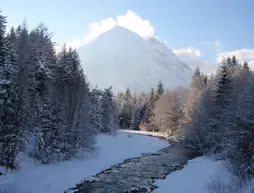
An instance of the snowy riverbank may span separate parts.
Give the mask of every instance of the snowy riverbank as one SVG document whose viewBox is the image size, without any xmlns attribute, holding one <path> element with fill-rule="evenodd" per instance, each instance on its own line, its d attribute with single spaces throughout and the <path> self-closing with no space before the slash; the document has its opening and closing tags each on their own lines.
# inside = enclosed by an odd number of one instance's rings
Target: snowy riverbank
<svg viewBox="0 0 254 193">
<path fill-rule="evenodd" d="M 88 157 L 78 160 L 65 161 L 57 164 L 41 165 L 37 165 L 30 159 L 26 158 L 21 162 L 21 170 L 10 173 L 5 176 L 0 176 L 0 192 L 5 190 L 5 193 L 46 193 L 61 193 L 88 177 L 94 175 L 102 170 L 108 168 L 112 165 L 119 163 L 128 158 L 140 156 L 143 153 L 155 152 L 163 148 L 169 146 L 167 142 L 152 137 L 137 135 L 133 135 L 118 132 L 116 136 L 100 135 L 97 138 L 97 153 L 94 155 L 89 155 Z"/>
<path fill-rule="evenodd" d="M 83 180 L 96 174 L 116 164 L 120 163 L 129 158 L 139 157 L 145 153 L 154 153 L 161 149 L 169 146 L 168 142 L 154 137 L 150 137 L 151 133 L 134 132 L 126 131 L 120 131 L 115 136 L 105 135 L 100 135 L 96 137 L 97 145 L 97 152 L 89 155 L 81 159 L 74 159 L 69 161 L 65 161 L 57 164 L 51 164 L 45 165 L 37 164 L 27 157 L 24 157 L 22 161 L 20 170 L 15 171 L 4 176 L 0 176 L 0 192 L 9 193 L 61 193 L 67 190 Z M 159 187 L 152 192 L 157 193 L 163 193 L 171 191 L 177 193 L 194 193 L 199 192 L 206 193 L 210 193 L 208 185 L 217 174 L 221 174 L 220 177 L 224 184 L 230 183 L 229 179 L 230 175 L 226 170 L 223 162 L 215 161 L 207 157 L 199 157 L 189 161 L 182 170 L 172 172 L 166 179 L 156 180 L 154 184 Z M 152 167 L 152 163 L 156 163 L 160 160 L 156 160 L 149 165 Z M 244 193 L 251 193 L 247 189 Z"/>
</svg>

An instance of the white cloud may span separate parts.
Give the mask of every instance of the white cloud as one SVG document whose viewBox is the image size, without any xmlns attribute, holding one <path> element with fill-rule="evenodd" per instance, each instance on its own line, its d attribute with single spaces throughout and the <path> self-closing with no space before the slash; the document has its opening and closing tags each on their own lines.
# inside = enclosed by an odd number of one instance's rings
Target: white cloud
<svg viewBox="0 0 254 193">
<path fill-rule="evenodd" d="M 214 62 L 209 62 L 204 59 L 203 56 L 202 52 L 198 49 L 193 47 L 191 47 L 187 48 L 175 49 L 173 51 L 179 58 L 181 60 L 188 64 L 190 68 L 194 70 L 195 68 L 200 67 L 200 69 L 204 72 L 209 74 L 215 72 L 218 65 Z"/>
<path fill-rule="evenodd" d="M 228 56 L 232 57 L 233 55 L 239 60 L 242 62 L 245 61 L 249 61 L 254 60 L 254 49 L 241 49 L 237 50 L 231 51 L 226 51 L 217 53 L 217 55 L 216 59 L 219 63 L 220 62 L 224 59 L 222 58 L 227 58 Z"/>
<path fill-rule="evenodd" d="M 95 38 L 101 34 L 109 30 L 115 26 L 118 25 L 128 29 L 138 34 L 143 37 L 153 37 L 154 35 L 155 30 L 153 26 L 151 25 L 150 21 L 146 20 L 143 19 L 134 12 L 128 9 L 125 15 L 119 15 L 114 19 L 110 17 L 102 20 L 101 21 L 89 24 L 88 29 L 88 34 L 86 35 L 81 39 L 74 40 L 68 43 L 67 42 L 67 46 L 70 46 L 74 48 L 77 48 L 83 45 L 88 43 Z"/>
<path fill-rule="evenodd" d="M 219 40 L 215 41 L 207 41 L 204 43 L 211 45 L 213 45 L 216 49 L 216 61 L 212 62 L 205 60 L 204 56 L 200 50 L 196 48 L 192 47 L 186 48 L 176 49 L 172 51 L 180 58 L 178 59 L 180 59 L 185 62 L 193 69 L 197 68 L 195 67 L 200 67 L 203 72 L 210 73 L 215 72 L 218 66 L 224 58 L 235 56 L 236 56 L 237 60 L 238 60 L 243 63 L 245 61 L 247 61 L 250 67 L 250 68 L 254 70 L 254 49 L 242 49 L 230 51 L 221 51 L 222 48 L 223 50 L 223 45 L 221 44 Z"/>
<path fill-rule="evenodd" d="M 144 20 L 139 16 L 137 14 L 130 10 L 128 10 L 126 14 L 123 16 L 121 15 L 117 16 L 117 21 L 116 19 L 117 24 L 128 29 L 137 33 L 141 36 L 144 37 L 150 37 L 154 36 L 154 32 L 155 32 L 154 28 L 148 20 Z"/>
</svg>

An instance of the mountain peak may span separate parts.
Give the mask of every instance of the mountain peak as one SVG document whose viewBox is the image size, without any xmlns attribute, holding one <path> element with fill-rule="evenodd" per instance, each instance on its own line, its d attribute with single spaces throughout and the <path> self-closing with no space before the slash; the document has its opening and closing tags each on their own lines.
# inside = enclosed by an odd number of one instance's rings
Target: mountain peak
<svg viewBox="0 0 254 193">
<path fill-rule="evenodd" d="M 98 36 L 93 42 L 99 41 L 100 42 L 110 42 L 108 41 L 114 42 L 121 41 L 118 44 L 121 42 L 125 43 L 124 42 L 126 38 L 129 39 L 134 39 L 141 38 L 138 34 L 126 28 L 122 27 L 118 25 L 114 27 Z"/>
<path fill-rule="evenodd" d="M 132 32 L 132 31 L 119 25 L 114 26 L 112 29 L 108 30 L 110 31 L 123 31 L 128 32 L 126 31 Z M 134 32 L 133 31 L 133 33 L 134 33 Z"/>
<path fill-rule="evenodd" d="M 115 27 L 100 35 L 88 45 L 81 47 L 79 51 L 84 70 L 88 77 L 88 79 L 93 86 L 98 85 L 99 88 L 106 88 L 112 86 L 114 91 L 123 91 L 128 88 L 134 91 L 148 91 L 152 88 L 155 88 L 160 80 L 161 80 L 166 89 L 178 85 L 188 84 L 192 73 L 188 65 L 179 60 L 175 54 L 165 45 L 155 38 L 144 39 L 136 33 L 131 31 L 130 30 L 120 26 L 115 26 Z"/>
<path fill-rule="evenodd" d="M 137 33 L 126 28 L 119 25 L 117 25 L 115 26 L 106 32 L 104 33 L 113 33 L 119 35 L 128 35 L 132 34 L 132 35 L 134 34 L 139 36 Z"/>
</svg>

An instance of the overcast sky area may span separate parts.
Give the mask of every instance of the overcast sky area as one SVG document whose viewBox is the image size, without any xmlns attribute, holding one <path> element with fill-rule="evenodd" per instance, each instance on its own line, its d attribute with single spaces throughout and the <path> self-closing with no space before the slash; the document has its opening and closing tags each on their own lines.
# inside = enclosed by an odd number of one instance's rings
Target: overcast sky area
<svg viewBox="0 0 254 193">
<path fill-rule="evenodd" d="M 133 31 L 144 37 L 155 37 L 166 44 L 169 48 L 193 69 L 198 66 L 204 71 L 208 73 L 215 71 L 216 67 L 223 57 L 235 55 L 239 61 L 248 61 L 253 70 L 254 68 L 254 27 L 253 22 L 254 14 L 253 9 L 254 5 L 254 1 L 250 0 L 238 1 L 240 0 L 192 0 L 158 0 L 154 1 L 142 0 L 94 0 L 90 1 L 86 0 L 57 1 L 51 0 L 38 1 L 28 0 L 1 1 L 1 9 L 3 14 L 7 16 L 8 26 L 16 26 L 20 24 L 26 19 L 29 29 L 36 27 L 39 22 L 44 22 L 51 32 L 53 32 L 53 39 L 59 47 L 65 42 L 70 46 L 77 48 L 88 43 L 102 33 L 110 29 L 116 25 L 120 25 Z"/>
</svg>

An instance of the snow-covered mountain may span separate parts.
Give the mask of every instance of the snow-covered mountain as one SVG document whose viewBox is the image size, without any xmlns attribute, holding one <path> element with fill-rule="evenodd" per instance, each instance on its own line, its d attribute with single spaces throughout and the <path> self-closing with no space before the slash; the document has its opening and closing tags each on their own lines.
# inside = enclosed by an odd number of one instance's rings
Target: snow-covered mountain
<svg viewBox="0 0 254 193">
<path fill-rule="evenodd" d="M 152 88 L 155 88 L 160 80 L 164 85 L 167 88 L 173 87 L 177 85 L 186 85 L 190 80 L 192 72 L 188 65 L 178 59 L 178 58 L 166 45 L 154 38 L 144 39 L 137 34 L 129 30 L 119 26 L 117 26 L 102 34 L 88 44 L 80 48 L 79 52 L 85 73 L 88 77 L 88 79 L 93 86 L 97 85 L 100 88 L 105 88 L 113 86 L 113 91 L 123 91 L 129 88 L 133 91 L 148 91 Z"/>
</svg>

